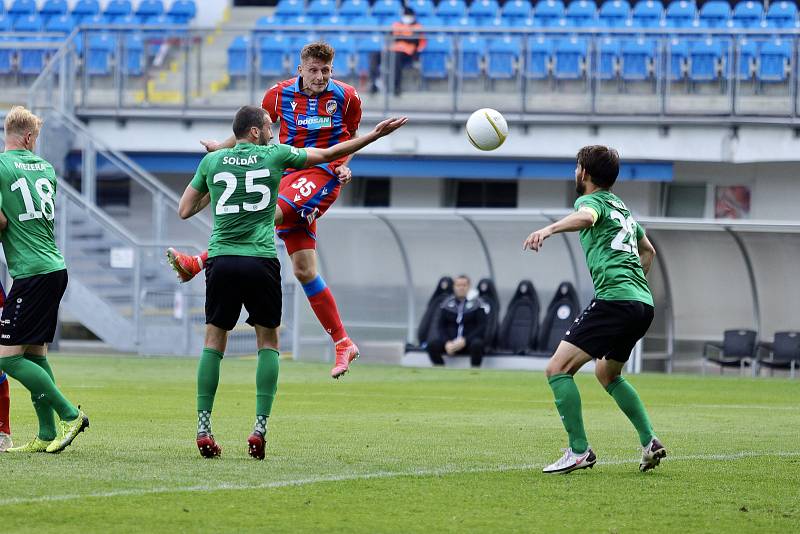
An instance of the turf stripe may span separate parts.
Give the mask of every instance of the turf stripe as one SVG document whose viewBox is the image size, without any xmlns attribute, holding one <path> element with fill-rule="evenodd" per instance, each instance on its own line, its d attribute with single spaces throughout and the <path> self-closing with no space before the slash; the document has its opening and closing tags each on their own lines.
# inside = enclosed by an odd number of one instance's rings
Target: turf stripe
<svg viewBox="0 0 800 534">
<path fill-rule="evenodd" d="M 468 468 L 464 469 L 450 468 L 425 469 L 405 471 L 382 471 L 370 473 L 336 475 L 305 478 L 256 484 L 221 484 L 212 486 L 202 485 L 179 487 L 144 488 L 80 494 L 47 495 L 36 497 L 4 498 L 0 500 L 0 506 L 66 501 L 90 498 L 106 498 L 174 493 L 212 492 L 269 489 L 317 484 L 321 483 L 406 477 L 420 477 L 483 473 L 498 473 L 541 469 L 544 465 L 536 464 L 523 464 L 520 465 Z M 703 460 L 708 461 L 733 461 L 751 458 L 776 457 L 800 457 L 800 452 L 772 452 L 743 451 L 731 454 L 708 454 L 677 456 L 668 456 L 664 462 Z M 610 465 L 638 464 L 639 457 L 624 459 L 599 459 L 597 466 Z"/>
</svg>

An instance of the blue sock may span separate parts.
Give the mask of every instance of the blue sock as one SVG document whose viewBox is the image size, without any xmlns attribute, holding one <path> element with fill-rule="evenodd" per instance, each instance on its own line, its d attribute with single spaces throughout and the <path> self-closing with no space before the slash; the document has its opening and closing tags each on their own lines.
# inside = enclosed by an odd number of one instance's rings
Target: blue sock
<svg viewBox="0 0 800 534">
<path fill-rule="evenodd" d="M 307 283 L 302 285 L 304 291 L 307 297 L 311 297 L 319 293 L 328 287 L 321 275 L 317 275 L 313 280 Z"/>
</svg>

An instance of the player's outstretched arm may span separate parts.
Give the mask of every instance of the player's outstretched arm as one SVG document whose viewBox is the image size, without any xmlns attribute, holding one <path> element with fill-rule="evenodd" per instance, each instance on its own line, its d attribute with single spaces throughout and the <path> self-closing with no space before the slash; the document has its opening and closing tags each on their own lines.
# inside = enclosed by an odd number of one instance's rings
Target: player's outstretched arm
<svg viewBox="0 0 800 534">
<path fill-rule="evenodd" d="M 185 190 L 179 202 L 179 207 L 178 211 L 179 215 L 182 219 L 187 219 L 203 210 L 210 202 L 210 195 L 207 193 L 200 192 L 191 185 L 189 185 Z"/>
<path fill-rule="evenodd" d="M 231 135 L 230 137 L 221 143 L 217 141 L 213 140 L 200 140 L 200 142 L 206 149 L 208 153 L 213 152 L 225 148 L 233 148 L 236 144 L 236 139 L 234 135 Z"/>
<path fill-rule="evenodd" d="M 390 134 L 406 124 L 408 120 L 406 117 L 394 117 L 385 120 L 380 123 L 370 132 L 365 135 L 338 144 L 326 149 L 306 148 L 307 157 L 305 167 L 311 167 L 323 163 L 329 162 L 347 156 L 356 152 L 380 138 Z"/>
<path fill-rule="evenodd" d="M 523 243 L 523 250 L 531 249 L 529 250 L 539 251 L 542 247 L 545 240 L 552 235 L 557 233 L 577 231 L 591 227 L 596 220 L 592 213 L 584 209 L 574 212 L 560 220 L 530 234 Z"/>
<path fill-rule="evenodd" d="M 655 248 L 644 234 L 641 239 L 638 240 L 638 248 L 640 261 L 644 272 L 646 275 L 648 273 L 652 265 L 656 252 Z"/>
</svg>

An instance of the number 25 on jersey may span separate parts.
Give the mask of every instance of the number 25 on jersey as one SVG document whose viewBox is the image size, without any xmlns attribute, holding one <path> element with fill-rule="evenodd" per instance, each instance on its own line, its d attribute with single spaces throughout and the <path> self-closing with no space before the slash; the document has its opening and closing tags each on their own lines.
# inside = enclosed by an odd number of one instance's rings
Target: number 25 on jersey
<svg viewBox="0 0 800 534">
<path fill-rule="evenodd" d="M 636 239 L 636 224 L 632 216 L 626 217 L 617 210 L 613 210 L 610 214 L 611 218 L 620 223 L 622 227 L 612 241 L 611 248 L 617 250 L 632 253 L 638 257 L 638 243 Z"/>
</svg>

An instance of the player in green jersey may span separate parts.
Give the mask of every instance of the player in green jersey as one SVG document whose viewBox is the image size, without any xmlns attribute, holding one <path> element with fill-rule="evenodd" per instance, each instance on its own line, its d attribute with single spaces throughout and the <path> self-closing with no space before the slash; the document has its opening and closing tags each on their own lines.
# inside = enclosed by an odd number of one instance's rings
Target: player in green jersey
<svg viewBox="0 0 800 534">
<path fill-rule="evenodd" d="M 63 257 L 56 245 L 54 233 L 56 178 L 53 166 L 32 152 L 42 124 L 42 120 L 27 109 L 17 106 L 9 112 L 5 120 L 6 147 L 0 158 L 0 228 L 2 232 L 2 244 L 13 283 L 3 310 L 0 328 L 0 369 L 23 384 L 29 391 L 39 422 L 38 434 L 30 442 L 7 452 L 59 452 L 71 444 L 77 435 L 90 425 L 85 414 L 64 397 L 55 384 L 53 374 L 46 357 L 48 344 L 53 340 L 58 318 L 58 307 L 67 285 L 67 273 Z M 55 414 L 59 415 L 60 421 L 56 422 Z"/>
<path fill-rule="evenodd" d="M 595 145 L 582 148 L 578 153 L 575 173 L 576 189 L 580 196 L 574 203 L 575 212 L 561 220 L 531 234 L 523 244 L 523 248 L 539 251 L 547 238 L 556 233 L 578 231 L 595 289 L 595 297 L 566 333 L 549 362 L 546 371 L 549 384 L 553 391 L 557 408 L 569 437 L 569 446 L 562 458 L 542 470 L 546 473 L 564 473 L 593 466 L 597 457 L 589 446 L 583 424 L 580 395 L 572 376 L 591 359 L 596 359 L 595 375 L 637 430 L 643 452 L 639 470 L 646 471 L 657 466 L 667 451 L 656 437 L 644 406 L 636 390 L 620 374 L 634 346 L 645 334 L 654 317 L 653 299 L 645 277 L 651 266 L 656 253 L 641 226 L 637 224 L 622 200 L 611 192 L 619 171 L 619 157 L 616 151 L 605 146 Z"/>
<path fill-rule="evenodd" d="M 298 148 L 281 144 L 268 144 L 272 136 L 270 116 L 261 107 L 245 106 L 237 112 L 233 124 L 236 146 L 207 154 L 202 160 L 194 177 L 180 200 L 179 215 L 184 219 L 192 216 L 211 203 L 214 219 L 206 266 L 206 328 L 204 348 L 198 365 L 197 386 L 198 429 L 196 442 L 201 455 L 208 458 L 219 456 L 222 450 L 215 440 L 211 430 L 211 413 L 218 384 L 220 364 L 226 347 L 228 331 L 234 329 L 243 305 L 250 315 L 247 322 L 255 327 L 258 355 L 256 374 L 256 419 L 253 431 L 248 440 L 248 452 L 254 458 L 263 459 L 265 455 L 267 424 L 276 392 L 279 367 L 278 336 L 282 303 L 280 268 L 274 241 L 275 224 L 281 222 L 280 211 L 276 213 L 277 189 L 285 168 L 308 168 L 347 156 L 404 125 L 406 118 L 394 118 L 381 122 L 368 134 L 326 149 Z"/>
</svg>

